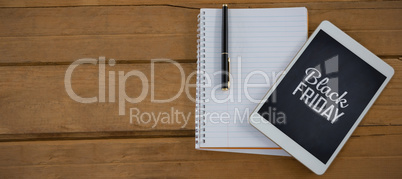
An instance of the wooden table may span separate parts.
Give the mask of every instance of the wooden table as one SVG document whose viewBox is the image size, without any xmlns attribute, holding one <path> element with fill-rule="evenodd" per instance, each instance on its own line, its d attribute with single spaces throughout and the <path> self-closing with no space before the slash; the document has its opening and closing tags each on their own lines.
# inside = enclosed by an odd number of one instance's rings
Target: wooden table
<svg viewBox="0 0 402 179">
<path fill-rule="evenodd" d="M 12 1 L 0 0 L 0 178 L 114 177 L 256 177 L 260 178 L 277 177 L 318 177 L 293 158 L 200 151 L 194 150 L 194 113 L 195 103 L 184 92 L 180 93 L 181 73 L 173 63 L 150 61 L 154 59 L 171 59 L 179 62 L 186 77 L 196 70 L 196 43 L 197 15 L 202 7 L 219 8 L 223 2 L 234 8 L 290 7 L 307 6 L 309 17 L 309 33 L 313 31 L 322 20 L 329 20 L 376 54 L 395 69 L 395 75 L 323 177 L 402 177 L 402 61 L 402 1 L 336 1 L 308 0 L 304 1 L 278 0 L 267 1 L 259 0 L 242 1 L 198 0 L 191 2 L 174 0 L 138 1 L 75 0 L 71 1 L 19 0 Z M 192 115 L 187 125 L 172 122 L 161 124 L 130 122 L 130 108 L 135 108 L 143 113 L 154 114 L 175 110 Z M 94 103 L 79 103 L 68 95 L 65 83 L 66 71 L 74 61 L 85 58 L 100 59 L 115 59 L 116 64 L 112 66 L 106 63 L 105 72 L 99 77 L 99 63 L 79 65 L 71 76 L 71 87 L 78 96 L 95 99 Z M 142 91 L 142 84 L 149 87 L 143 101 L 139 103 L 125 103 L 125 115 L 119 115 L 119 96 L 125 91 L 128 96 L 137 97 Z M 154 68 L 154 80 L 142 83 L 139 78 L 129 77 L 124 88 L 119 88 L 119 74 L 135 70 L 150 79 Z M 195 75 L 189 78 L 188 90 L 191 97 L 195 97 Z M 169 98 L 179 94 L 178 98 L 170 102 L 158 103 L 152 100 Z M 109 84 L 109 75 L 115 73 L 115 84 Z M 154 96 L 150 95 L 154 84 Z"/>
</svg>

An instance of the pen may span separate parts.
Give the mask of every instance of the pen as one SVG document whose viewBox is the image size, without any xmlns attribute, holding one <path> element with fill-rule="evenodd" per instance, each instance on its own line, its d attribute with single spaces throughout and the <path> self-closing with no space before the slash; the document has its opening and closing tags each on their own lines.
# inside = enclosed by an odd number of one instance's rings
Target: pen
<svg viewBox="0 0 402 179">
<path fill-rule="evenodd" d="M 229 66 L 230 60 L 228 52 L 228 9 L 227 4 L 223 4 L 222 9 L 222 54 L 221 52 L 222 60 L 222 65 L 221 63 L 222 69 L 222 90 L 226 91 L 227 90 L 229 89 L 230 85 Z"/>
</svg>

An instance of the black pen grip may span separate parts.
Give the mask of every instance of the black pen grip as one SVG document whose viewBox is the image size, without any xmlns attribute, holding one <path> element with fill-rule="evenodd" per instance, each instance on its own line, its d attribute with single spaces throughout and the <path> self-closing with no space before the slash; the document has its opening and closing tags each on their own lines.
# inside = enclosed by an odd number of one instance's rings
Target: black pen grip
<svg viewBox="0 0 402 179">
<path fill-rule="evenodd" d="M 229 89 L 229 66 L 228 55 L 227 53 L 223 53 L 222 56 L 222 65 L 221 63 L 222 71 L 222 89 L 227 89 L 225 90 Z"/>
</svg>

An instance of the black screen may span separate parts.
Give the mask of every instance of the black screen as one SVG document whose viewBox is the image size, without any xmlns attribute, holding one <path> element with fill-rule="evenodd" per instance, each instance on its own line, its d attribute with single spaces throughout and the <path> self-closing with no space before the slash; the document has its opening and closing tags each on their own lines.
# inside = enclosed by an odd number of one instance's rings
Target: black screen
<svg viewBox="0 0 402 179">
<path fill-rule="evenodd" d="M 258 112 L 262 116 L 322 162 L 326 164 L 347 133 L 384 81 L 386 77 L 357 56 L 321 29 L 316 36 L 268 99 Z M 275 116 L 272 116 L 272 111 L 283 113 L 286 119 L 279 122 L 275 122 Z"/>
</svg>

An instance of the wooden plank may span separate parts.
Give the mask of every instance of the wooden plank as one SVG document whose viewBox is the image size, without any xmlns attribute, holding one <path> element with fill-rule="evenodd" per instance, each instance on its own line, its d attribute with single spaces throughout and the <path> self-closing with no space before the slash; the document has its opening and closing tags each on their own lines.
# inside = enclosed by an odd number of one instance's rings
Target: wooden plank
<svg viewBox="0 0 402 179">
<path fill-rule="evenodd" d="M 306 178 L 319 177 L 307 169 L 294 159 L 289 158 L 278 161 L 233 161 L 229 162 L 225 161 L 176 161 L 172 162 L 168 161 L 154 163 L 150 162 L 132 163 L 110 163 L 83 165 L 18 166 L 14 167 L 0 167 L 0 176 L 4 178 L 12 178 L 16 176 L 20 178 L 116 178 L 232 178 L 234 174 L 238 178 L 266 178 L 268 177 L 281 178 L 287 177 L 292 178 Z M 402 163 L 400 157 L 393 157 L 391 158 L 364 158 L 360 159 L 350 158 L 346 159 L 338 158 L 339 162 L 333 164 L 321 178 L 336 178 L 340 177 L 347 178 L 400 178 L 402 174 L 399 167 Z"/>
<path fill-rule="evenodd" d="M 105 7 L 77 7 L 55 8 L 11 8 L 1 9 L 0 13 L 0 17 L 8 17 L 1 20 L 0 37 L 51 36 L 78 35 L 113 35 L 136 34 L 187 34 L 196 32 L 198 9 L 192 9 L 176 7 L 162 6 L 119 6 Z M 387 9 L 366 8 L 358 9 L 333 9 L 334 4 L 319 3 L 312 7 L 307 6 L 309 15 L 309 26 L 310 30 L 314 30 L 322 20 L 329 20 L 345 31 L 374 30 L 402 30 L 402 26 L 398 18 L 388 18 L 391 17 L 399 17 L 402 13 L 402 8 L 398 9 L 391 7 Z M 381 3 L 370 3 L 376 7 L 381 5 Z M 402 2 L 398 2 L 396 5 L 402 6 Z M 309 5 L 307 4 L 301 4 L 298 6 Z"/>
<path fill-rule="evenodd" d="M 0 53 L 4 55 L 0 59 L 0 63 L 14 64 L 19 63 L 48 63 L 60 63 L 71 62 L 82 57 L 95 57 L 102 55 L 117 59 L 132 61 L 142 61 L 154 58 L 169 58 L 177 60 L 195 59 L 196 53 L 196 16 L 199 10 L 175 7 L 151 6 L 140 7 L 132 6 L 114 6 L 112 7 L 84 7 L 11 9 L 5 8 L 0 11 L 0 17 L 6 17 L 1 21 L 0 36 Z M 382 56 L 398 56 L 402 54 L 402 26 L 398 19 L 388 17 L 398 17 L 402 13 L 402 9 L 375 9 L 371 8 L 361 9 L 331 9 L 332 4 L 318 3 L 314 9 L 309 11 L 309 24 L 310 32 L 323 20 L 327 19 L 331 21 L 376 54 Z"/>
<path fill-rule="evenodd" d="M 238 6 L 244 7 L 246 5 L 260 4 L 272 5 L 273 4 L 281 4 L 283 7 L 287 4 L 300 4 L 313 5 L 316 3 L 327 3 L 329 2 L 334 4 L 334 6 L 347 3 L 349 4 L 356 3 L 362 4 L 367 2 L 363 0 L 358 1 L 354 0 L 327 0 L 329 1 L 317 0 L 272 0 L 268 2 L 263 0 L 250 0 L 246 1 L 242 0 L 233 0 L 229 1 L 221 0 L 194 0 L 190 2 L 177 0 L 157 0 L 153 1 L 141 0 L 132 1 L 128 0 L 111 1 L 105 0 L 72 0 L 68 1 L 56 0 L 51 1 L 39 0 L 13 0 L 15 1 L 0 0 L 0 7 L 59 7 L 82 6 L 122 6 L 127 5 L 125 6 L 167 5 L 173 6 L 196 7 L 218 7 L 222 4 L 227 3 L 232 7 L 233 6 L 237 7 Z M 386 2 L 376 1 L 375 4 L 390 4 L 396 2 Z M 356 6 L 341 6 L 344 8 L 353 8 Z M 378 6 L 379 9 L 383 6 Z M 365 5 L 360 7 L 366 7 Z"/>
<path fill-rule="evenodd" d="M 97 161 L 91 160 L 86 161 L 85 164 L 96 163 L 105 163 L 117 160 L 121 158 L 121 163 L 132 162 L 143 162 L 147 161 L 151 162 L 181 160 L 207 160 L 211 159 L 222 160 L 233 160 L 231 153 L 211 153 L 207 152 L 205 156 L 199 156 L 194 148 L 194 138 L 188 137 L 186 138 L 166 138 L 144 139 L 125 139 L 103 140 L 47 141 L 25 142 L 12 142 L 0 143 L 1 159 L 0 166 L 33 165 L 54 165 L 63 163 L 68 164 L 83 164 L 81 159 L 89 157 L 96 157 L 96 154 L 88 155 L 91 150 L 96 150 L 97 153 L 108 155 L 98 159 Z M 380 157 L 401 156 L 401 145 L 395 141 L 401 140 L 401 132 L 397 135 L 370 136 L 362 137 L 352 137 L 338 156 L 341 157 Z M 149 149 L 151 145 L 155 146 L 153 150 L 169 148 L 169 144 L 173 150 L 166 150 L 165 155 L 157 156 L 150 158 L 146 156 L 156 152 Z M 256 155 L 234 154 L 239 156 L 234 160 L 257 160 L 262 155 Z M 51 155 L 55 153 L 69 153 L 74 155 L 62 155 L 49 161 L 46 155 Z M 267 158 L 278 159 L 277 157 L 269 156 L 263 156 Z M 21 152 L 24 155 L 16 155 Z M 368 127 L 362 127 L 359 129 L 364 129 Z"/>
<path fill-rule="evenodd" d="M 258 155 L 238 154 L 215 152 L 210 152 L 198 151 L 194 149 L 194 137 L 186 137 L 184 138 L 165 138 L 143 139 L 86 140 L 45 141 L 6 142 L 0 143 L 0 159 L 1 157 L 0 167 L 24 165 L 47 165 L 70 164 L 85 164 L 108 163 L 115 161 L 120 163 L 139 162 L 149 162 L 172 161 L 176 160 L 181 161 L 220 160 L 280 160 L 288 157 L 279 157 Z M 400 140 L 402 136 L 400 132 L 398 135 L 368 136 L 364 137 L 352 137 L 345 146 L 338 156 L 343 158 L 354 157 L 389 157 L 402 155 L 401 145 L 395 141 Z M 164 155 L 156 155 L 153 157 L 148 157 L 158 151 L 164 149 Z M 56 156 L 50 160 L 49 156 Z M 101 157 L 97 154 L 105 154 Z M 362 130 L 368 127 L 361 127 Z M 262 157 L 266 159 L 259 159 Z"/>
<path fill-rule="evenodd" d="M 370 126 L 364 125 L 366 126 L 361 126 L 357 127 L 355 131 L 353 132 L 352 137 L 362 137 L 361 139 L 365 138 L 363 137 L 375 136 L 394 135 L 398 135 L 402 134 L 402 130 L 401 132 L 402 127 L 401 125 L 379 126 Z"/>
<path fill-rule="evenodd" d="M 309 11 L 309 28 L 314 29 L 324 20 L 328 20 L 335 24 L 339 28 L 345 31 L 370 30 L 402 30 L 402 24 L 396 25 L 395 24 L 399 20 L 396 18 L 390 18 L 388 17 L 398 16 L 402 15 L 402 8 L 398 9 L 361 9 L 339 9 L 331 11 L 329 10 L 315 10 Z"/>
<path fill-rule="evenodd" d="M 142 137 L 146 136 L 150 137 L 163 135 L 176 136 L 168 131 L 183 130 L 181 135 L 188 136 L 194 128 L 194 115 L 195 103 L 190 99 L 195 97 L 195 88 L 188 85 L 190 93 L 183 91 L 176 100 L 166 103 L 151 102 L 151 84 L 155 84 L 155 99 L 161 100 L 171 98 L 178 94 L 181 88 L 180 79 L 181 74 L 177 67 L 169 63 L 155 63 L 155 80 L 151 82 L 151 63 L 139 63 L 137 64 L 119 64 L 106 67 L 105 88 L 106 102 L 100 102 L 85 104 L 75 101 L 67 94 L 64 81 L 65 75 L 68 65 L 44 66 L 0 66 L 0 85 L 8 88 L 0 88 L 0 140 L 17 140 L 67 138 L 91 138 L 126 137 L 133 136 Z M 396 59 L 385 59 L 390 64 L 396 69 L 396 74 L 364 119 L 360 125 L 402 125 L 401 114 L 402 99 L 400 98 L 401 92 L 401 62 Z M 149 88 L 146 98 L 140 103 L 125 103 L 126 115 L 119 115 L 119 101 L 118 97 L 121 92 L 118 87 L 119 81 L 116 76 L 115 89 L 115 102 L 109 102 L 108 98 L 109 94 L 109 80 L 108 76 L 112 71 L 117 75 L 120 70 L 126 73 L 133 70 L 137 70 L 143 73 L 148 79 Z M 99 87 L 98 80 L 98 65 L 82 65 L 76 68 L 72 77 L 72 88 L 77 95 L 84 97 L 91 97 L 98 96 Z M 141 81 L 136 77 L 131 77 L 126 82 L 125 90 L 128 96 L 137 97 L 142 91 Z M 189 84 L 195 84 L 195 76 L 189 77 L 188 75 L 196 70 L 196 63 L 181 63 L 186 79 L 190 78 Z M 148 115 L 158 115 L 164 113 L 168 113 L 174 121 L 157 122 L 150 120 Z M 130 108 L 133 108 L 133 116 L 139 117 L 144 114 L 143 118 L 133 118 L 130 124 Z M 182 113 L 177 117 L 173 117 L 177 114 L 171 115 L 173 110 Z M 140 133 L 138 132 L 157 131 L 156 133 Z"/>
<path fill-rule="evenodd" d="M 242 154 L 202 151 L 194 150 L 194 138 L 164 138 L 162 139 L 139 139 L 105 140 L 55 141 L 29 142 L 14 142 L 0 143 L 0 177 L 7 178 L 12 176 L 25 177 L 78 177 L 86 176 L 119 177 L 189 177 L 193 176 L 214 177 L 228 177 L 232 175 L 249 177 L 286 176 L 294 176 L 317 177 L 292 157 L 282 157 Z M 402 163 L 401 145 L 395 141 L 401 140 L 401 135 L 389 135 L 385 136 L 369 137 L 365 139 L 357 138 L 351 138 L 335 160 L 324 176 L 325 177 L 343 176 L 354 177 L 360 176 L 381 177 L 387 176 L 392 177 L 400 176 L 402 173 L 399 167 Z M 231 172 L 226 172 L 229 168 Z"/>
<path fill-rule="evenodd" d="M 78 7 L 56 8 L 8 8 L 0 10 L 0 17 L 8 17 L 2 19 L 1 23 L 0 34 L 1 37 L 49 36 L 93 35 L 119 35 L 142 34 L 195 34 L 197 26 L 197 16 L 200 10 L 163 6 L 120 6 L 104 7 Z"/>
<path fill-rule="evenodd" d="M 385 90 L 380 96 L 375 103 L 370 109 L 366 115 L 361 122 L 361 125 L 402 125 L 402 115 L 401 108 L 402 110 L 402 105 L 398 105 L 392 104 L 388 105 L 385 103 L 380 105 L 376 105 L 380 100 L 384 102 L 388 101 L 384 98 L 384 94 L 386 94 Z M 392 99 L 399 98 L 401 89 L 399 89 L 395 95 L 394 97 L 385 97 L 388 99 Z"/>
<path fill-rule="evenodd" d="M 68 66 L 64 65 L 56 66 L 36 66 L 0 67 L 0 85 L 8 87 L 0 89 L 0 111 L 1 116 L 0 123 L 0 134 L 13 134 L 75 132 L 98 132 L 144 130 L 185 130 L 194 128 L 194 117 L 195 103 L 189 99 L 184 91 L 180 93 L 180 70 L 172 64 L 166 63 L 155 64 L 155 79 L 151 83 L 151 64 L 145 64 L 118 64 L 113 67 L 107 66 L 106 71 L 106 77 L 113 71 L 116 73 L 115 90 L 115 102 L 109 102 L 109 78 L 106 78 L 105 99 L 106 102 L 80 103 L 74 100 L 67 94 L 64 81 L 66 71 Z M 86 98 L 98 96 L 99 87 L 98 82 L 98 66 L 92 65 L 81 65 L 74 70 L 71 81 L 73 91 L 78 95 Z M 127 73 L 136 69 L 147 77 L 148 82 L 142 81 L 137 77 L 130 77 L 126 82 L 125 90 L 127 95 L 133 98 L 138 97 L 142 92 L 142 82 L 146 83 L 148 88 L 145 99 L 139 103 L 124 102 L 125 115 L 119 115 L 119 95 L 124 93 L 124 88 L 119 89 L 119 80 L 117 76 L 119 72 Z M 165 125 L 156 124 L 152 121 L 147 121 L 151 115 L 158 115 L 162 112 L 174 113 L 169 121 L 165 120 Z M 196 70 L 196 65 L 191 64 L 181 64 L 184 74 L 188 75 Z M 130 108 L 134 108 L 133 116 L 137 114 L 141 115 L 146 114 L 139 123 L 133 118 L 133 123 L 130 123 Z M 151 84 L 154 84 L 154 99 L 159 100 L 173 98 L 173 102 L 165 103 L 153 102 Z M 195 99 L 195 88 L 189 88 L 189 93 Z M 195 75 L 189 82 L 195 83 Z M 185 118 L 175 111 L 185 114 Z M 178 94 L 178 98 L 173 97 Z M 192 117 L 188 120 L 188 116 Z"/>
<path fill-rule="evenodd" d="M 402 31 L 400 30 L 395 31 L 391 30 L 389 31 L 363 31 L 365 32 L 348 31 L 344 32 L 346 33 L 350 36 L 369 50 L 378 56 L 388 56 L 386 55 L 398 56 L 400 57 L 402 53 L 402 50 L 397 50 L 402 48 L 398 45 L 395 44 L 402 44 Z"/>
<path fill-rule="evenodd" d="M 177 61 L 186 61 L 190 60 L 195 61 L 196 57 L 196 34 L 175 34 L 155 35 L 137 34 L 135 35 L 113 35 L 85 36 L 54 36 L 38 37 L 4 37 L 0 38 L 0 52 L 2 55 L 0 58 L 0 65 L 17 65 L 23 63 L 50 63 L 69 64 L 81 58 L 96 58 L 100 56 L 105 56 L 108 58 L 113 58 L 119 61 L 149 61 L 156 58 L 166 58 L 173 59 Z M 402 54 L 402 48 L 399 47 L 402 42 L 402 30 L 399 31 L 361 32 L 346 32 L 374 53 L 381 56 Z"/>
<path fill-rule="evenodd" d="M 75 36 L 39 37 L 8 37 L 0 38 L 0 53 L 3 54 L 0 58 L 1 63 L 16 65 L 20 63 L 44 63 L 48 62 L 55 63 L 69 64 L 76 60 L 83 58 L 97 58 L 100 56 L 105 56 L 108 58 L 113 58 L 119 61 L 148 61 L 159 58 L 167 58 L 179 61 L 187 61 L 190 59 L 194 61 L 196 58 L 196 50 L 197 42 L 196 35 L 175 34 L 159 35 L 150 35 L 139 34 L 135 35 L 125 35 Z"/>
<path fill-rule="evenodd" d="M 337 10 L 359 9 L 400 9 L 402 6 L 402 2 L 394 1 L 324 1 L 318 2 L 320 1 L 313 2 L 303 1 L 297 2 L 293 1 L 291 2 L 282 1 L 278 2 L 257 2 L 253 3 L 247 2 L 229 3 L 230 8 L 270 8 L 293 7 L 305 7 L 309 10 L 332 10 L 339 9 Z M 189 2 L 185 4 L 181 3 L 176 4 L 186 7 L 192 7 L 203 8 L 207 7 L 212 8 L 219 8 L 216 4 L 208 3 L 193 3 Z"/>
</svg>

